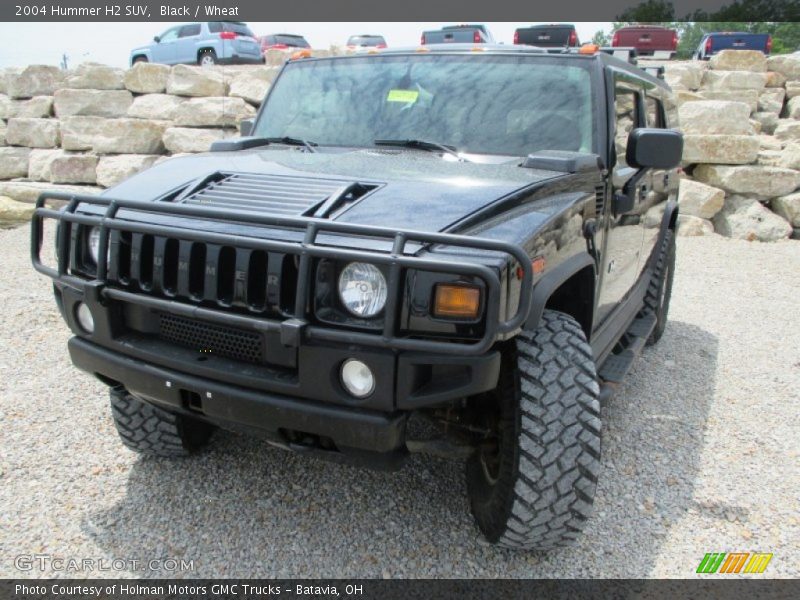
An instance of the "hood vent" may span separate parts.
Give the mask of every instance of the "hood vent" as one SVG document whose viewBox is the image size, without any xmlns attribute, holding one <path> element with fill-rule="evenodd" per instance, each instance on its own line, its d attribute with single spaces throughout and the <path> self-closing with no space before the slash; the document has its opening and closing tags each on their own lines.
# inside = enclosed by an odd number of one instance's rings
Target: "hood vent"
<svg viewBox="0 0 800 600">
<path fill-rule="evenodd" d="M 263 174 L 215 172 L 196 181 L 174 198 L 174 202 L 240 210 L 249 210 L 289 216 L 298 216 L 302 215 L 324 217 L 329 215 L 344 204 L 355 200 L 378 186 L 343 180 Z"/>
</svg>

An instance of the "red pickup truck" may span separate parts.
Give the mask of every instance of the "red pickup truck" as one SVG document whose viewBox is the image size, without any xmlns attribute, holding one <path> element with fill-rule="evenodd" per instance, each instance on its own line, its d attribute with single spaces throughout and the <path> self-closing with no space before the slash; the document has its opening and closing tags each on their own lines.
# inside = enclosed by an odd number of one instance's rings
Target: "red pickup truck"
<svg viewBox="0 0 800 600">
<path fill-rule="evenodd" d="M 650 56 L 657 52 L 668 52 L 672 55 L 677 50 L 678 36 L 675 30 L 653 25 L 638 25 L 620 28 L 613 33 L 612 47 L 634 47 L 640 56 Z"/>
</svg>

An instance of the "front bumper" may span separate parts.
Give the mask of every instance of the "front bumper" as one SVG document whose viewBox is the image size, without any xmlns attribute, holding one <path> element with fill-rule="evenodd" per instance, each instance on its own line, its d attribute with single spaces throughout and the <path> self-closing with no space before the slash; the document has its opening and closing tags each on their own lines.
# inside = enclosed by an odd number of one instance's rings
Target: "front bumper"
<svg viewBox="0 0 800 600">
<path fill-rule="evenodd" d="M 417 352 L 399 352 L 367 348 L 353 344 L 334 344 L 303 339 L 295 349 L 282 346 L 279 332 L 262 331 L 262 345 L 273 352 L 276 360 L 266 364 L 252 364 L 187 346 L 178 345 L 158 335 L 159 317 L 168 313 L 106 299 L 92 292 L 90 286 L 85 294 L 68 286 L 57 285 L 54 292 L 64 318 L 76 336 L 112 355 L 131 358 L 153 366 L 259 392 L 295 398 L 297 402 L 315 401 L 327 404 L 381 411 L 387 413 L 435 406 L 493 389 L 497 383 L 500 366 L 500 351 L 492 350 L 478 356 L 459 356 Z M 376 378 L 376 389 L 368 398 L 358 400 L 347 393 L 339 378 L 341 364 L 352 357 L 367 364 Z M 96 330 L 90 334 L 82 330 L 75 315 L 80 302 L 87 304 L 93 316 Z M 113 373 L 94 371 L 102 377 L 122 383 Z M 199 326 L 208 322 L 195 318 L 190 321 Z M 141 330 L 153 330 L 148 335 Z"/>
<path fill-rule="evenodd" d="M 288 431 L 326 437 L 333 441 L 336 450 L 351 460 L 365 451 L 384 455 L 385 462 L 393 462 L 405 454 L 405 427 L 407 414 L 399 411 L 388 413 L 295 399 L 281 395 L 262 392 L 223 383 L 149 364 L 139 360 L 117 354 L 81 338 L 73 337 L 69 342 L 69 350 L 72 361 L 80 369 L 103 378 L 107 382 L 121 384 L 134 396 L 177 413 L 187 414 L 232 430 L 239 430 L 258 435 L 295 450 L 315 450 L 314 446 L 293 443 L 287 435 Z"/>
</svg>

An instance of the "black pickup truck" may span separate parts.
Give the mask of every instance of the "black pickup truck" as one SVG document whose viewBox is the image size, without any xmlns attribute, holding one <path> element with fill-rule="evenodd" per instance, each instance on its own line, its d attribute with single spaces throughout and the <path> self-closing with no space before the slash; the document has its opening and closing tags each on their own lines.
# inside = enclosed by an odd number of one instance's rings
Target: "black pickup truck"
<svg viewBox="0 0 800 600">
<path fill-rule="evenodd" d="M 464 458 L 469 499 L 477 525 L 490 542 L 512 548 L 549 548 L 573 541 L 589 514 L 600 470 L 601 402 L 624 376 L 645 344 L 657 341 L 664 331 L 674 270 L 677 176 L 682 147 L 672 94 L 663 81 L 615 57 L 595 51 L 552 53 L 528 47 L 454 45 L 353 56 L 289 60 L 275 81 L 254 122 L 242 123 L 242 137 L 217 142 L 209 153 L 166 160 L 95 197 L 48 193 L 40 197 L 31 226 L 34 268 L 54 279 L 55 299 L 73 334 L 68 347 L 73 363 L 109 386 L 113 417 L 124 445 L 143 453 L 179 457 L 202 447 L 216 427 L 251 433 L 283 448 L 375 467 L 398 468 L 410 451 Z M 45 223 L 54 221 L 57 235 L 44 246 Z M 55 242 L 57 261 L 43 259 Z"/>
</svg>

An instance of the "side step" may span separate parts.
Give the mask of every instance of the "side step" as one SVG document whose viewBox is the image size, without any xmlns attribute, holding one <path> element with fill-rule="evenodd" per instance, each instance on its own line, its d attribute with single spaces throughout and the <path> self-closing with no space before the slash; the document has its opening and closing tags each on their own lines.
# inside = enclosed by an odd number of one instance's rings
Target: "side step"
<svg viewBox="0 0 800 600">
<path fill-rule="evenodd" d="M 645 345 L 657 322 L 655 314 L 650 313 L 635 318 L 616 346 L 623 346 L 619 352 L 610 354 L 600 368 L 598 374 L 601 380 L 611 383 L 621 383 Z"/>
</svg>

